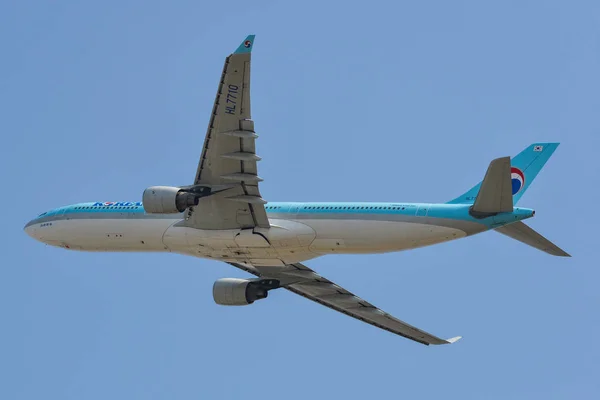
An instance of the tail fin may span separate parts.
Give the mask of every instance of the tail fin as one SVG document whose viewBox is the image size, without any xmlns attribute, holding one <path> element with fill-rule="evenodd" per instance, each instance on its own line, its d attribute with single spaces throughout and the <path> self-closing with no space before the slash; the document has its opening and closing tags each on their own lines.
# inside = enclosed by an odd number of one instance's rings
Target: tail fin
<svg viewBox="0 0 600 400">
<path fill-rule="evenodd" d="M 542 168 L 559 145 L 559 143 L 536 143 L 529 146 L 515 157 L 511 159 L 511 179 L 513 199 L 513 204 L 516 204 L 528 188 Z M 473 204 L 481 188 L 481 182 L 460 196 L 448 202 L 450 204 Z"/>
<path fill-rule="evenodd" d="M 519 221 L 496 229 L 496 231 L 521 242 L 545 252 L 551 255 L 565 257 L 571 257 L 571 256 L 527 225 L 521 221 Z"/>
</svg>

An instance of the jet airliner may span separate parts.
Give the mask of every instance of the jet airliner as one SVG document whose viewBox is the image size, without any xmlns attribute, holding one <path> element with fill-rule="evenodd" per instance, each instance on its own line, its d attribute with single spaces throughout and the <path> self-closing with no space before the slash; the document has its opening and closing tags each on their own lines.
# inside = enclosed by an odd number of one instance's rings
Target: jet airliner
<svg viewBox="0 0 600 400">
<path fill-rule="evenodd" d="M 141 202 L 88 202 L 61 207 L 41 214 L 25 225 L 26 233 L 40 242 L 66 249 L 88 251 L 172 252 L 225 262 L 255 276 L 249 279 L 227 278 L 217 280 L 213 286 L 214 301 L 222 306 L 247 305 L 267 297 L 270 290 L 283 288 L 332 309 L 382 329 L 426 345 L 455 343 L 460 337 L 442 339 L 399 320 L 307 267 L 304 262 L 327 254 L 364 254 L 402 251 L 449 241 L 493 230 L 555 256 L 570 256 L 522 222 L 534 216 L 534 210 L 515 206 L 557 147 L 559 143 L 534 143 L 513 158 L 501 157 L 491 162 L 482 181 L 461 196 L 442 204 L 396 202 L 386 203 L 345 202 L 267 202 L 259 192 L 258 162 L 262 159 L 256 153 L 256 134 L 250 108 L 250 64 L 255 35 L 249 35 L 225 61 L 193 184 L 185 186 L 152 186 L 143 191 Z"/>
</svg>

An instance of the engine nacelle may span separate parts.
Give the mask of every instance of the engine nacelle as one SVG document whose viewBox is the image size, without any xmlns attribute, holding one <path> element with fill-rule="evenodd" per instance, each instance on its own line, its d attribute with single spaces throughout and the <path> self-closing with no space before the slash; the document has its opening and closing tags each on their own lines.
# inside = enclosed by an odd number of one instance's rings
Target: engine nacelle
<svg viewBox="0 0 600 400">
<path fill-rule="evenodd" d="M 225 278 L 216 280 L 213 286 L 213 297 L 216 304 L 234 306 L 251 304 L 257 300 L 266 298 L 268 294 L 268 288 L 263 285 L 257 280 L 252 280 L 233 278 Z"/>
<path fill-rule="evenodd" d="M 180 213 L 184 211 L 189 207 L 197 205 L 199 198 L 197 194 L 189 193 L 178 187 L 158 186 L 146 188 L 143 194 L 143 204 L 144 210 L 148 213 L 164 214 L 175 213 Z"/>
</svg>

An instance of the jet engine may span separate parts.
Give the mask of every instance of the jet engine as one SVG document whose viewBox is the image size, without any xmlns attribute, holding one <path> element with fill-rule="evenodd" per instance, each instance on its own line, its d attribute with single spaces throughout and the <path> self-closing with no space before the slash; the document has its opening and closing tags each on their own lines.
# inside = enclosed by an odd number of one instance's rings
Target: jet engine
<svg viewBox="0 0 600 400">
<path fill-rule="evenodd" d="M 279 287 L 279 281 L 275 280 L 265 280 L 255 279 L 251 280 L 234 278 L 224 278 L 216 281 L 213 286 L 213 295 L 214 301 L 218 304 L 232 306 L 252 304 L 254 301 L 266 298 L 269 290 Z"/>
<path fill-rule="evenodd" d="M 146 213 L 159 214 L 180 213 L 185 211 L 188 207 L 197 206 L 199 198 L 198 194 L 186 191 L 178 187 L 158 186 L 146 188 L 143 194 L 143 206 Z"/>
</svg>

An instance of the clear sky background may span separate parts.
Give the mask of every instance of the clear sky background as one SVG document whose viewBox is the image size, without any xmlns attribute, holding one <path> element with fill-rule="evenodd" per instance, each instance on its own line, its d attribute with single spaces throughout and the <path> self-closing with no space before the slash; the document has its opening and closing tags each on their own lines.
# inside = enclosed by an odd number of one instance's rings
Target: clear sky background
<svg viewBox="0 0 600 400">
<path fill-rule="evenodd" d="M 600 265 L 598 258 L 600 59 L 600 4 L 596 1 L 432 1 L 424 2 L 126 1 L 5 1 L 0 4 L 0 110 L 2 205 L 0 268 L 0 399 L 141 399 L 330 398 L 591 399 L 600 397 Z M 491 158 L 516 154 L 534 141 L 560 141 L 561 145 L 519 204 L 538 211 L 529 224 L 575 256 L 557 259 L 493 232 L 428 248 L 394 254 L 359 256 L 327 256 L 306 263 L 322 274 L 405 321 L 442 337 L 465 336 L 452 346 L 427 347 L 361 323 L 282 290 L 271 293 L 268 299 L 248 307 L 230 308 L 214 305 L 211 286 L 217 278 L 247 276 L 225 264 L 173 254 L 113 254 L 69 252 L 32 241 L 22 230 L 24 224 L 42 211 L 82 201 L 138 201 L 147 186 L 189 184 L 193 179 L 224 58 L 251 32 L 257 35 L 253 52 L 252 111 L 259 135 L 261 193 L 270 201 L 390 201 L 445 202 L 480 181 Z"/>
</svg>

